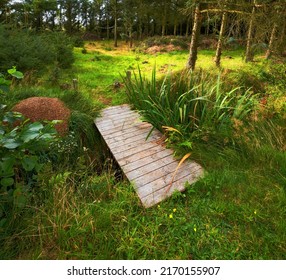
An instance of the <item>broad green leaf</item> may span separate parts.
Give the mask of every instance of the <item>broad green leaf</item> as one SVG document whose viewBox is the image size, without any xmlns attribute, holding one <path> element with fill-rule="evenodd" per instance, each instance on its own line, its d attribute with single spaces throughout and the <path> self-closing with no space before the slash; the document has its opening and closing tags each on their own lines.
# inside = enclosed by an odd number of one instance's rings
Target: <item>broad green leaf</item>
<svg viewBox="0 0 286 280">
<path fill-rule="evenodd" d="M 24 76 L 22 72 L 18 71 L 17 71 L 15 66 L 13 66 L 13 68 L 6 71 L 10 74 L 10 75 L 17 78 L 18 79 L 22 79 Z"/>
<path fill-rule="evenodd" d="M 17 71 L 15 66 L 13 66 L 13 68 L 7 70 L 7 72 L 11 75 L 15 73 Z"/>
<path fill-rule="evenodd" d="M 24 77 L 23 73 L 19 71 L 15 71 L 12 75 L 11 73 L 12 76 L 18 79 L 22 79 Z"/>
<path fill-rule="evenodd" d="M 13 158 L 6 158 L 8 159 L 3 159 L 0 163 L 0 177 L 10 177 L 14 175 L 14 170 L 13 166 L 14 166 L 16 160 Z"/>
<path fill-rule="evenodd" d="M 26 171 L 32 171 L 35 167 L 37 164 L 37 159 L 39 159 L 35 156 L 29 156 L 24 157 L 21 161 L 21 163 L 23 167 Z"/>
<path fill-rule="evenodd" d="M 1 110 L 7 107 L 7 105 L 1 104 L 0 105 L 0 110 Z"/>
<path fill-rule="evenodd" d="M 7 122 L 11 124 L 15 122 L 16 121 L 22 121 L 24 118 L 22 114 L 17 112 L 8 112 L 4 115 L 3 120 L 5 122 Z"/>
<path fill-rule="evenodd" d="M 8 187 L 13 185 L 14 183 L 14 179 L 12 178 L 2 178 L 0 182 L 3 187 Z"/>
<path fill-rule="evenodd" d="M 21 135 L 20 139 L 24 141 L 24 143 L 26 143 L 38 137 L 39 135 L 39 133 L 35 131 L 28 130 L 24 132 Z"/>
<path fill-rule="evenodd" d="M 3 86 L 1 85 L 9 86 L 11 83 L 11 81 L 4 79 L 6 78 L 0 77 L 0 85 Z"/>
<path fill-rule="evenodd" d="M 4 135 L 5 133 L 5 131 L 3 127 L 1 125 L 0 128 L 0 135 Z"/>
<path fill-rule="evenodd" d="M 23 144 L 22 141 L 17 140 L 19 139 L 2 139 L 2 146 L 10 150 L 15 149 Z"/>
<path fill-rule="evenodd" d="M 29 131 L 38 132 L 42 129 L 44 128 L 43 124 L 39 123 L 40 122 L 36 122 L 34 123 L 33 123 L 28 126 L 28 129 Z"/>
</svg>

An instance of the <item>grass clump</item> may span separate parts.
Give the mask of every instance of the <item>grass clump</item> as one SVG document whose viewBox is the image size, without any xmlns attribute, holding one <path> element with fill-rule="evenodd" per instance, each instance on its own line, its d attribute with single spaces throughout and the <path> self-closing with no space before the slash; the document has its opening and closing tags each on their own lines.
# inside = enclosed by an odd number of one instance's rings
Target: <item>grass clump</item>
<svg viewBox="0 0 286 280">
<path fill-rule="evenodd" d="M 127 94 L 129 101 L 142 115 L 145 120 L 164 133 L 164 128 L 170 131 L 174 131 L 185 137 L 213 137 L 218 135 L 228 137 L 230 135 L 229 131 L 234 120 L 243 121 L 253 109 L 255 104 L 255 98 L 249 91 L 241 92 L 239 87 L 227 92 L 223 91 L 219 75 L 216 81 L 209 75 L 202 72 L 198 74 L 193 74 L 186 72 L 174 75 L 170 74 L 165 77 L 161 82 L 157 82 L 155 69 L 153 72 L 151 80 L 144 79 L 139 69 L 139 74 L 134 76 L 134 80 L 125 79 Z"/>
</svg>

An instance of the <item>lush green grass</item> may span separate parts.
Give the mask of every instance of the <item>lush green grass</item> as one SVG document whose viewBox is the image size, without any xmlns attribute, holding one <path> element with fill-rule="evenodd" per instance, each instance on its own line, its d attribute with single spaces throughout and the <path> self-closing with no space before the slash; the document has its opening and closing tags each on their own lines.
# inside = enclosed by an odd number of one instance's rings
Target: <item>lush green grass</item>
<svg viewBox="0 0 286 280">
<path fill-rule="evenodd" d="M 244 156 L 234 155 L 232 150 L 226 150 L 222 156 L 215 149 L 209 148 L 209 157 L 203 159 L 210 161 L 211 154 L 216 160 L 216 167 L 209 167 L 209 172 L 204 179 L 189 188 L 184 194 L 176 193 L 172 198 L 148 210 L 142 208 L 134 191 L 129 184 L 116 182 L 111 172 L 99 176 L 89 176 L 79 185 L 75 185 L 75 176 L 70 174 L 53 174 L 49 179 L 44 175 L 41 191 L 37 191 L 36 200 L 41 202 L 28 208 L 24 214 L 16 220 L 12 232 L 1 251 L 1 258 L 59 259 L 283 259 L 285 255 L 285 205 L 286 201 L 285 190 L 279 181 L 284 179 L 278 170 L 274 172 L 265 164 L 248 162 Z M 285 160 L 285 155 L 281 155 L 281 160 L 278 164 Z M 255 166 L 256 174 L 249 166 Z M 262 174 L 267 175 L 267 180 Z"/>
<path fill-rule="evenodd" d="M 39 177 L 38 185 L 33 191 L 28 204 L 24 209 L 13 209 L 4 228 L 0 226 L 0 258 L 5 259 L 284 259 L 286 254 L 286 192 L 285 119 L 283 119 L 284 107 L 280 104 L 284 85 L 282 77 L 283 71 L 266 70 L 271 66 L 262 64 L 243 65 L 241 51 L 226 53 L 233 58 L 224 57 L 222 64 L 225 69 L 222 72 L 226 89 L 257 83 L 257 88 L 252 90 L 264 98 L 266 89 L 273 94 L 268 98 L 273 100 L 258 113 L 252 115 L 253 121 L 234 121 L 232 134 L 236 140 L 235 145 L 218 134 L 212 137 L 207 133 L 202 133 L 198 137 L 183 139 L 192 142 L 192 158 L 202 164 L 206 170 L 205 177 L 182 193 L 176 193 L 169 199 L 149 209 L 144 209 L 132 187 L 127 181 L 118 179 L 118 173 L 108 156 L 99 154 L 101 165 L 93 160 L 84 148 L 86 144 L 80 146 L 76 153 L 68 153 L 68 162 L 59 158 L 55 166 L 47 165 Z M 75 50 L 76 62 L 73 70 L 60 74 L 58 82 L 53 87 L 48 79 L 52 72 L 40 81 L 41 87 L 31 90 L 19 90 L 6 99 L 11 105 L 21 98 L 36 95 L 58 96 L 74 110 L 72 126 L 77 135 L 89 127 L 89 117 L 82 118 L 81 114 L 85 113 L 89 116 L 95 116 L 100 108 L 107 105 L 128 102 L 123 88 L 114 89 L 113 85 L 126 70 L 137 70 L 138 64 L 143 74 L 149 77 L 155 63 L 160 76 L 170 69 L 176 71 L 184 67 L 188 52 L 179 52 L 150 55 L 134 52 L 129 52 L 127 48 L 114 49 L 110 43 L 97 43 L 86 47 L 88 54 L 83 54 L 79 48 Z M 199 55 L 198 69 L 201 67 L 215 73 L 219 71 L 213 68 L 213 51 L 201 51 Z M 74 78 L 78 79 L 80 95 L 72 90 L 60 91 L 58 83 L 69 82 Z M 171 135 L 171 142 L 177 153 L 181 156 L 191 148 L 179 145 L 181 140 Z M 103 152 L 107 149 L 100 141 L 96 142 L 91 134 L 87 137 L 87 143 L 93 143 L 95 151 Z M 78 143 L 70 138 L 58 148 L 64 156 L 69 143 Z M 248 79 L 251 72 L 254 80 Z"/>
<path fill-rule="evenodd" d="M 188 51 L 181 51 L 165 52 L 152 54 L 142 53 L 136 49 L 130 50 L 126 44 L 121 41 L 118 48 L 114 48 L 111 42 L 96 42 L 94 43 L 87 43 L 85 48 L 86 52 L 81 48 L 76 48 L 75 51 L 76 60 L 73 72 L 74 77 L 78 79 L 79 83 L 79 88 L 81 92 L 88 93 L 96 100 L 100 103 L 113 105 L 120 104 L 127 102 L 126 96 L 122 87 L 117 88 L 113 85 L 117 82 L 122 82 L 121 76 L 125 76 L 127 71 L 137 72 L 139 66 L 143 73 L 151 73 L 156 65 L 158 76 L 161 77 L 170 71 L 175 72 L 184 68 L 188 57 Z M 233 70 L 242 67 L 243 63 L 241 50 L 226 51 L 222 60 L 222 67 L 226 67 Z M 213 72 L 217 73 L 218 71 L 214 66 L 212 59 L 215 53 L 214 51 L 206 51 L 202 50 L 199 55 L 198 59 L 197 68 L 201 68 L 208 69 Z"/>
</svg>

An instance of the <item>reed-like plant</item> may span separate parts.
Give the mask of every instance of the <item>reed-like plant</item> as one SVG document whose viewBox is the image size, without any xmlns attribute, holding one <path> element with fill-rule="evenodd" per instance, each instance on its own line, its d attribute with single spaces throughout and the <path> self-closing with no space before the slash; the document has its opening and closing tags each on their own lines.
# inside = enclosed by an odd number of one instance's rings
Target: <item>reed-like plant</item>
<svg viewBox="0 0 286 280">
<path fill-rule="evenodd" d="M 156 79 L 156 70 L 154 69 L 150 80 L 144 77 L 143 78 L 140 68 L 137 75 L 134 72 L 133 79 L 125 79 L 126 90 L 129 101 L 140 113 L 143 119 L 148 122 L 161 131 L 163 131 L 163 127 L 171 127 L 176 129 L 184 135 L 189 135 L 195 132 L 199 132 L 207 130 L 216 131 L 230 126 L 232 119 L 244 120 L 255 105 L 255 99 L 251 92 L 247 90 L 242 94 L 239 87 L 228 92 L 224 92 L 221 85 L 220 76 L 214 78 L 201 72 L 195 74 L 185 71 L 175 74 L 170 73 L 161 81 Z"/>
</svg>

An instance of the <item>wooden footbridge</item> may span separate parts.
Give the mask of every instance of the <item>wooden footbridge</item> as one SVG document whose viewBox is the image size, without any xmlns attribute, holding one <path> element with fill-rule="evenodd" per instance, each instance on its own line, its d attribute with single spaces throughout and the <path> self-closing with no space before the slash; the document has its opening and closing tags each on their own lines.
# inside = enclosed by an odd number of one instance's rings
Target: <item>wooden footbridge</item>
<svg viewBox="0 0 286 280">
<path fill-rule="evenodd" d="M 121 105 L 104 109 L 101 113 L 101 117 L 96 119 L 95 123 L 104 140 L 108 146 L 115 159 L 128 179 L 133 185 L 144 207 L 150 207 L 160 202 L 170 196 L 175 190 L 184 191 L 186 182 L 191 184 L 198 180 L 203 174 L 203 169 L 199 164 L 190 161 L 186 161 L 177 169 L 179 162 L 173 156 L 173 151 L 165 148 L 162 142 L 162 134 L 155 128 L 147 139 L 152 127 L 149 123 L 142 122 L 138 113 L 131 110 L 128 105 Z"/>
</svg>

